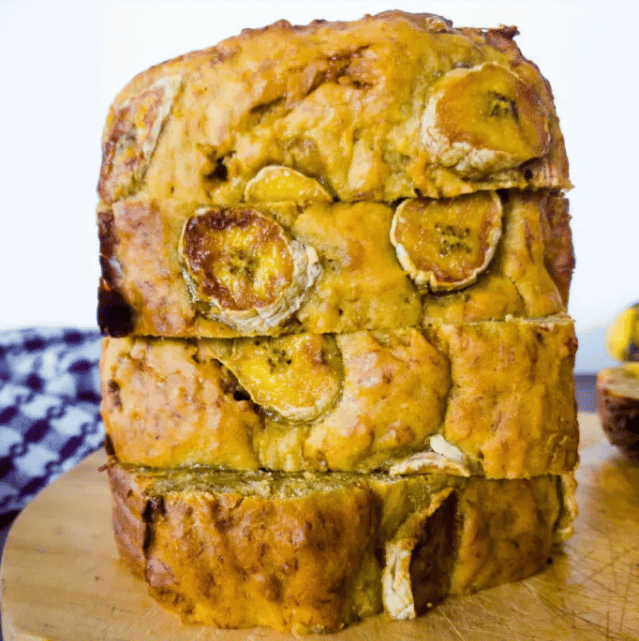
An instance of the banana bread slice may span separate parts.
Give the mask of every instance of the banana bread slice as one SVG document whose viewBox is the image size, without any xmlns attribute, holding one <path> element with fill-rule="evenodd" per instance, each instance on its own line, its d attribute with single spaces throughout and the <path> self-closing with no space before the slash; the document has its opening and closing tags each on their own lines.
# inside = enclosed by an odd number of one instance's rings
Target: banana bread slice
<svg viewBox="0 0 639 641">
<path fill-rule="evenodd" d="M 573 322 L 564 316 L 540 320 L 513 320 L 334 335 L 297 334 L 273 338 L 213 339 L 192 340 L 141 338 L 105 339 L 101 363 L 103 417 L 112 453 L 124 462 L 167 468 L 199 464 L 235 469 L 367 471 L 394 465 L 408 465 L 405 469 L 445 471 L 457 475 L 480 474 L 490 477 L 522 477 L 571 471 L 577 462 L 578 433 L 572 371 L 576 345 Z"/>
<path fill-rule="evenodd" d="M 515 43 L 516 28 L 478 29 L 457 28 L 439 16 L 392 11 L 350 22 L 315 21 L 306 26 L 292 26 L 284 20 L 262 29 L 246 30 L 214 47 L 159 64 L 136 76 L 118 95 L 109 111 L 103 134 L 103 158 L 99 187 L 100 199 L 108 204 L 135 194 L 144 197 L 232 205 L 242 201 L 249 182 L 267 165 L 286 166 L 321 181 L 327 193 L 342 201 L 390 201 L 420 195 L 436 197 L 500 188 L 564 189 L 570 186 L 564 146 L 550 88 L 536 66 L 522 56 Z"/>
<path fill-rule="evenodd" d="M 250 203 L 227 207 L 169 200 L 128 199 L 99 210 L 102 280 L 98 317 L 103 330 L 114 337 L 128 334 L 185 337 L 221 337 L 288 334 L 293 332 L 340 333 L 371 329 L 420 326 L 436 321 L 455 323 L 521 317 L 541 317 L 565 312 L 574 261 L 567 200 L 563 196 L 547 192 L 481 192 L 448 199 L 408 199 L 397 205 L 370 202 L 342 203 L 304 201 L 304 194 L 292 191 L 285 201 Z M 272 181 L 292 181 L 280 175 Z"/>
<path fill-rule="evenodd" d="M 546 475 L 524 480 L 492 480 L 434 475 L 402 477 L 332 473 L 294 475 L 260 472 L 223 472 L 201 469 L 171 471 L 125 466 L 112 462 L 108 469 L 112 489 L 115 536 L 120 556 L 137 575 L 147 581 L 151 595 L 186 621 L 206 623 L 225 628 L 262 625 L 295 632 L 334 631 L 361 618 L 384 611 L 394 618 L 412 618 L 448 595 L 463 594 L 529 576 L 546 566 L 553 544 L 569 536 L 575 512 L 573 477 Z"/>
</svg>

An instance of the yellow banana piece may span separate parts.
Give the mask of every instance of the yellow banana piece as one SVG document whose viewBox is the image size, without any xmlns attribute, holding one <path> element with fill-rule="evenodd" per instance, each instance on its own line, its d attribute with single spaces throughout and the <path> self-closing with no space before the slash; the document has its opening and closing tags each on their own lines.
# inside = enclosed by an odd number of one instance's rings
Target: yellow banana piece
<svg viewBox="0 0 639 641">
<path fill-rule="evenodd" d="M 232 208 L 200 207 L 185 223 L 178 248 L 185 267 L 185 274 L 194 297 L 202 304 L 211 306 L 207 314 L 233 327 L 249 333 L 259 333 L 281 324 L 299 308 L 306 292 L 313 284 L 320 271 L 319 259 L 314 249 L 298 240 L 290 238 L 286 231 L 271 217 L 247 206 Z"/>
<path fill-rule="evenodd" d="M 607 350 L 610 355 L 615 359 L 621 361 L 639 361 L 639 302 L 624 310 L 609 327 L 606 338 Z"/>
<path fill-rule="evenodd" d="M 453 169 L 462 176 L 471 177 L 515 167 L 526 161 L 546 154 L 550 145 L 549 116 L 534 88 L 516 75 L 510 69 L 496 63 L 485 63 L 473 68 L 457 68 L 444 75 L 433 86 L 422 120 L 422 141 L 432 158 Z"/>
<path fill-rule="evenodd" d="M 309 202 L 313 201 L 324 202 L 333 202 L 330 194 L 318 181 L 290 168 L 282 166 L 267 166 L 260 170 L 256 176 L 248 182 L 245 191 L 245 201 L 254 203 L 267 202 L 278 202 L 292 200 L 299 202 Z"/>
<path fill-rule="evenodd" d="M 502 206 L 498 195 L 494 192 L 478 192 L 444 200 L 420 199 L 406 199 L 396 210 L 391 226 L 390 239 L 395 248 L 399 263 L 418 287 L 428 287 L 434 292 L 460 289 L 474 282 L 491 261 L 502 233 Z"/>
<path fill-rule="evenodd" d="M 340 352 L 333 338 L 326 335 L 295 334 L 279 337 L 236 339 L 229 354 L 220 354 L 220 359 L 236 376 L 240 385 L 246 390 L 256 404 L 289 420 L 311 421 L 319 417 L 335 402 L 341 391 L 343 374 Z"/>
</svg>

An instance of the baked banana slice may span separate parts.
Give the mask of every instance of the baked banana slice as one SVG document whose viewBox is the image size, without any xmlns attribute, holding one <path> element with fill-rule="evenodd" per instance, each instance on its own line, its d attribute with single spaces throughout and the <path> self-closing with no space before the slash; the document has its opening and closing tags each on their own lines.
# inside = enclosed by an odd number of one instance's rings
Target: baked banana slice
<svg viewBox="0 0 639 641">
<path fill-rule="evenodd" d="M 526 161 L 547 154 L 550 142 L 548 111 L 534 89 L 506 67 L 493 63 L 485 63 L 471 68 L 456 68 L 445 75 L 434 85 L 423 116 L 421 136 L 424 144 L 434 160 L 454 170 L 462 176 L 472 178 L 516 167 Z"/>
<path fill-rule="evenodd" d="M 156 81 L 143 91 L 127 100 L 123 104 L 112 107 L 108 117 L 103 138 L 103 156 L 98 191 L 100 197 L 103 201 L 111 203 L 134 193 L 140 187 L 164 123 L 171 110 L 182 83 L 182 75 L 172 75 Z"/>
<path fill-rule="evenodd" d="M 462 288 L 474 282 L 491 261 L 502 233 L 502 204 L 496 192 L 477 192 L 451 199 L 409 199 L 400 204 L 394 215 L 391 226 L 390 237 L 401 265 L 418 287 L 429 287 L 431 291 L 449 291 Z"/>
<path fill-rule="evenodd" d="M 242 388 L 248 392 L 254 402 L 266 410 L 277 414 L 291 421 L 313 421 L 327 411 L 336 401 L 340 394 L 342 386 L 342 366 L 340 353 L 334 339 L 328 335 L 298 334 L 274 338 L 238 339 L 234 341 L 230 355 L 219 358 L 224 365 L 233 372 Z"/>
<path fill-rule="evenodd" d="M 606 339 L 607 350 L 614 359 L 621 361 L 639 361 L 639 302 L 624 310 L 614 321 L 608 329 Z"/>
<path fill-rule="evenodd" d="M 265 167 L 258 172 L 255 177 L 248 182 L 245 189 L 245 201 L 250 202 L 278 202 L 291 200 L 298 202 L 308 202 L 312 201 L 329 202 L 333 200 L 329 192 L 316 180 L 307 176 L 300 172 L 285 166 L 273 165 Z"/>
<path fill-rule="evenodd" d="M 265 331 L 282 323 L 300 307 L 307 291 L 315 281 L 320 271 L 318 256 L 312 247 L 296 239 L 291 240 L 281 226 L 274 220 L 251 208 L 243 207 L 226 209 L 202 207 L 185 221 L 179 244 L 179 252 L 185 265 L 185 274 L 195 300 L 207 307 L 203 313 L 238 330 L 255 333 Z"/>
</svg>

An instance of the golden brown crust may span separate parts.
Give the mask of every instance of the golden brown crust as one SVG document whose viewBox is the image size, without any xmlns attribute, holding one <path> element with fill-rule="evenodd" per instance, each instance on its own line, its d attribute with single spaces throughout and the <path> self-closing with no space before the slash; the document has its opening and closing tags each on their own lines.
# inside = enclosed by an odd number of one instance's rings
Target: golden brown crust
<svg viewBox="0 0 639 641">
<path fill-rule="evenodd" d="M 605 433 L 612 444 L 616 446 L 629 458 L 639 461 L 639 369 L 633 364 L 622 367 L 608 368 L 599 372 L 596 385 L 597 393 L 597 408 Z"/>
<path fill-rule="evenodd" d="M 550 89 L 536 67 L 520 55 L 511 30 L 455 29 L 441 18 L 388 12 L 349 23 L 314 22 L 305 27 L 293 27 L 284 20 L 260 30 L 248 30 L 213 47 L 157 66 L 137 76 L 115 99 L 104 131 L 105 167 L 112 161 L 107 150 L 132 139 L 140 144 L 144 138 L 133 123 L 145 120 L 140 114 L 122 118 L 122 110 L 145 100 L 138 98 L 170 78 L 179 80 L 180 88 L 152 152 L 142 153 L 136 177 L 131 183 L 134 191 L 145 198 L 164 198 L 168 196 L 230 206 L 241 200 L 247 182 L 267 164 L 281 164 L 321 180 L 339 200 L 391 201 L 420 194 L 437 197 L 495 188 L 569 188 L 564 147 Z M 492 131 L 490 139 L 475 140 L 471 132 L 449 132 L 445 126 L 438 129 L 445 139 L 462 137 L 470 146 L 460 159 L 443 156 L 428 142 L 427 108 L 449 74 L 466 73 L 474 78 L 481 69 L 499 70 L 494 78 L 478 73 L 487 96 L 498 96 L 506 108 L 497 111 L 478 106 L 478 113 L 465 122 L 484 120 L 482 131 Z M 103 166 L 100 193 L 104 203 L 121 199 L 123 191 L 112 185 Z M 470 177 L 464 168 L 469 155 L 494 148 L 497 154 L 489 163 L 474 162 Z M 511 114 L 506 119 L 513 131 L 503 133 L 505 113 Z M 523 143 L 512 149 L 521 131 Z"/>
<path fill-rule="evenodd" d="M 436 320 L 452 323 L 497 319 L 513 316 L 541 317 L 563 312 L 573 264 L 567 213 L 562 197 L 547 192 L 502 194 L 503 222 L 491 221 L 489 235 L 499 232 L 492 242 L 481 240 L 483 208 L 472 205 L 474 199 L 493 201 L 494 196 L 461 197 L 469 219 L 465 227 L 479 235 L 464 241 L 492 249 L 477 272 L 477 281 L 452 291 L 435 293 L 412 282 L 402 267 L 391 242 L 391 230 L 396 208 L 378 203 L 261 203 L 250 206 L 259 220 L 270 220 L 273 227 L 292 240 L 288 247 L 299 244 L 306 267 L 279 299 L 287 303 L 260 325 L 249 319 L 240 324 L 228 317 L 231 309 L 217 319 L 193 288 L 179 248 L 183 230 L 199 207 L 194 204 L 128 200 L 100 211 L 103 292 L 118 295 L 111 311 L 108 298 L 100 307 L 102 329 L 112 335 L 202 336 L 221 337 L 257 334 L 278 335 L 292 332 L 335 333 L 424 325 Z M 255 256 L 243 260 L 268 261 L 254 247 Z M 116 324 L 119 309 L 123 323 L 121 328 Z M 471 222 L 477 213 L 476 230 Z"/>
<path fill-rule="evenodd" d="M 292 471 L 307 469 L 364 470 L 395 464 L 417 452 L 431 452 L 432 456 L 407 462 L 405 470 L 447 469 L 454 474 L 482 473 L 489 477 L 521 477 L 572 470 L 576 462 L 577 430 L 572 373 L 576 344 L 572 322 L 562 318 L 545 321 L 494 322 L 433 327 L 425 331 L 411 329 L 338 335 L 333 339 L 304 335 L 269 339 L 207 340 L 106 339 L 101 366 L 103 385 L 102 414 L 117 456 L 122 461 L 159 467 L 199 463 L 239 469 L 263 468 Z M 315 389 L 318 405 L 308 407 L 307 389 Z M 303 360 L 303 373 L 294 363 Z"/>
<path fill-rule="evenodd" d="M 145 176 L 152 155 L 165 122 L 171 112 L 173 103 L 181 85 L 181 76 L 175 75 L 161 78 L 116 107 L 112 107 L 109 112 L 103 140 L 103 153 L 98 192 L 101 199 L 109 201 L 118 200 L 138 191 Z"/>
<path fill-rule="evenodd" d="M 561 482 L 558 477 L 537 477 L 524 484 L 517 480 L 488 482 L 479 477 L 472 477 L 460 498 L 459 512 L 465 516 L 460 534 L 460 548 L 473 552 L 464 556 L 463 563 L 457 563 L 452 573 L 450 590 L 452 594 L 467 593 L 508 582 L 514 570 L 523 566 L 531 569 L 540 561 L 539 550 L 548 551 L 556 540 L 556 527 L 559 522 L 565 523 L 565 502 L 570 501 L 570 495 L 562 496 Z M 551 533 L 544 527 L 549 515 L 559 514 Z M 513 544 L 513 532 L 519 533 L 517 544 Z M 547 551 L 546 560 L 550 557 Z"/>
<path fill-rule="evenodd" d="M 332 474 L 292 478 L 263 473 L 229 474 L 200 471 L 194 484 L 192 472 L 158 473 L 111 464 L 109 471 L 113 497 L 113 518 L 120 557 L 138 569 L 150 586 L 150 594 L 187 621 L 203 622 L 226 628 L 264 625 L 297 632 L 334 631 L 355 620 L 385 611 L 395 618 L 413 617 L 449 594 L 461 594 L 529 576 L 547 564 L 556 527 L 563 515 L 562 495 L 557 477 L 544 476 L 526 480 L 492 481 L 479 478 L 464 480 L 441 476 L 397 478 Z"/>
</svg>

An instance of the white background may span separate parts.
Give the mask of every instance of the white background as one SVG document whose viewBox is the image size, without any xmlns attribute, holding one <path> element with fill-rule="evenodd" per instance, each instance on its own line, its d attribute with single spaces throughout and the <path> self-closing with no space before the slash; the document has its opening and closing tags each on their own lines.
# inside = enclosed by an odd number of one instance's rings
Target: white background
<svg viewBox="0 0 639 641">
<path fill-rule="evenodd" d="M 535 61 L 552 85 L 571 163 L 571 177 L 575 187 L 570 196 L 577 264 L 571 292 L 570 312 L 577 322 L 580 344 L 576 371 L 595 371 L 608 363 L 603 344 L 604 328 L 622 308 L 639 298 L 639 222 L 634 191 L 638 183 L 637 48 L 638 2 L 571 0 L 498 2 L 462 1 L 292 1 L 107 2 L 0 0 L 0 329 L 31 325 L 94 326 L 98 275 L 97 236 L 94 220 L 95 192 L 100 160 L 100 135 L 107 108 L 117 91 L 139 70 L 187 51 L 207 47 L 248 27 L 260 27 L 282 17 L 300 25 L 314 18 L 350 19 L 392 8 L 438 13 L 452 19 L 457 26 L 490 27 L 515 24 L 521 29 L 517 42 L 525 55 Z"/>
</svg>

